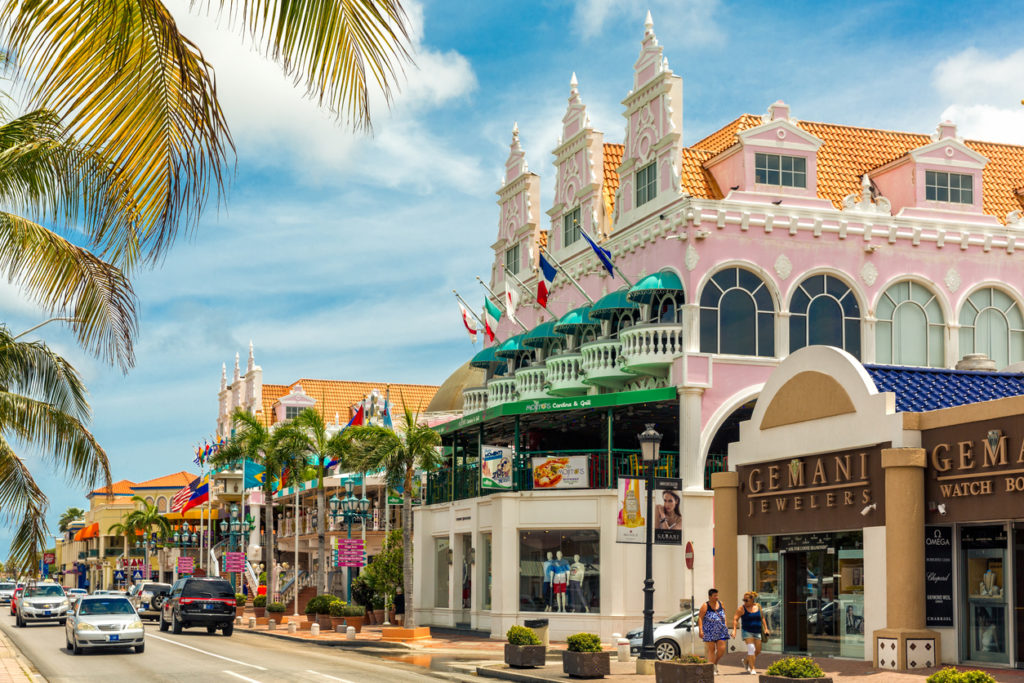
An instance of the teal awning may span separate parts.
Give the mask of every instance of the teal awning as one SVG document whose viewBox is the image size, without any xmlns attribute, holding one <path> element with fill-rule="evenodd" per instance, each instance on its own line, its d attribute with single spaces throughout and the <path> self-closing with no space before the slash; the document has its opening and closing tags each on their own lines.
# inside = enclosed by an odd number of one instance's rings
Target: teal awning
<svg viewBox="0 0 1024 683">
<path fill-rule="evenodd" d="M 533 349 L 523 346 L 522 341 L 526 334 L 521 334 L 510 338 L 498 346 L 495 353 L 498 358 L 509 359 L 515 358 L 517 354 L 524 352 L 528 352 Z"/>
<path fill-rule="evenodd" d="M 635 310 L 639 308 L 638 304 L 631 301 L 627 298 L 627 290 L 623 289 L 607 294 L 597 301 L 590 309 L 590 317 L 596 319 L 611 319 L 618 311 Z"/>
<path fill-rule="evenodd" d="M 640 303 L 650 303 L 655 295 L 666 293 L 683 291 L 682 283 L 678 275 L 671 271 L 661 271 L 645 277 L 635 284 L 627 293 L 627 300 Z"/>
<path fill-rule="evenodd" d="M 505 365 L 504 361 L 496 356 L 497 345 L 488 347 L 479 352 L 471 359 L 470 364 L 473 367 L 489 370 L 493 364 Z"/>
<path fill-rule="evenodd" d="M 600 322 L 591 318 L 589 314 L 590 310 L 590 306 L 586 306 L 570 311 L 554 324 L 554 331 L 566 334 L 577 333 L 583 329 L 599 326 Z"/>
<path fill-rule="evenodd" d="M 555 332 L 554 328 L 555 322 L 551 321 L 540 324 L 534 328 L 523 337 L 522 344 L 527 347 L 536 348 L 542 348 L 548 340 L 560 339 L 564 338 L 562 334 Z"/>
</svg>

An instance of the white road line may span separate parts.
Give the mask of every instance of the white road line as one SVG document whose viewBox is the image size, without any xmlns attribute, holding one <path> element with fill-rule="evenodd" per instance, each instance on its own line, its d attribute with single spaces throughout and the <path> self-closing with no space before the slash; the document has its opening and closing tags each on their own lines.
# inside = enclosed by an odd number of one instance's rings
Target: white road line
<svg viewBox="0 0 1024 683">
<path fill-rule="evenodd" d="M 337 681 L 341 683 L 354 683 L 346 679 L 344 679 L 311 670 L 305 670 L 309 673 L 317 675 L 333 681 Z"/>
<path fill-rule="evenodd" d="M 217 658 L 237 664 L 257 669 L 266 672 L 267 668 L 234 659 L 175 641 L 167 638 L 150 633 L 146 633 L 146 638 L 152 638 L 178 646 L 192 650 Z"/>
<path fill-rule="evenodd" d="M 254 679 L 250 678 L 229 670 L 224 670 L 223 673 L 233 676 L 241 680 L 246 681 L 250 683 L 262 683 Z"/>
</svg>

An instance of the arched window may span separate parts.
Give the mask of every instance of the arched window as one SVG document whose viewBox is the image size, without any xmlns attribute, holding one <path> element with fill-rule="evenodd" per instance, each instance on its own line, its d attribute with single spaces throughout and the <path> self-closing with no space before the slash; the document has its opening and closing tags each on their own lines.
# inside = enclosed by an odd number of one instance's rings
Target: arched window
<svg viewBox="0 0 1024 683">
<path fill-rule="evenodd" d="M 152 505 L 154 504 L 154 500 L 152 496 L 148 496 L 144 499 L 147 505 Z"/>
<path fill-rule="evenodd" d="M 157 510 L 162 513 L 167 512 L 167 501 L 165 497 L 161 496 L 157 498 Z"/>
<path fill-rule="evenodd" d="M 701 292 L 700 306 L 701 352 L 757 356 L 774 356 L 774 309 L 771 295 L 763 281 L 750 271 L 738 268 L 729 268 L 714 275 Z"/>
<path fill-rule="evenodd" d="M 827 275 L 815 275 L 804 280 L 797 288 L 791 301 L 790 332 L 790 352 L 811 345 L 827 345 L 843 349 L 859 359 L 861 350 L 859 305 L 853 293 L 845 283 L 833 276 Z"/>
<path fill-rule="evenodd" d="M 1012 363 L 1024 360 L 1024 316 L 1017 301 L 1003 291 L 993 288 L 983 288 L 971 294 L 963 305 L 959 314 L 960 332 L 960 356 L 972 353 L 984 353 L 996 362 L 997 367 L 1001 369 Z"/>
<path fill-rule="evenodd" d="M 589 342 L 596 341 L 597 337 L 598 331 L 595 327 L 589 327 L 581 333 L 580 343 L 581 345 Z"/>
<path fill-rule="evenodd" d="M 610 333 L 611 338 L 617 338 L 619 333 L 622 329 L 630 327 L 636 324 L 638 314 L 636 309 L 626 310 L 621 311 L 611 318 Z"/>
<path fill-rule="evenodd" d="M 664 323 L 669 324 L 681 322 L 680 307 L 682 303 L 682 297 L 677 298 L 675 294 L 663 294 L 654 298 L 650 308 L 650 322 L 655 323 Z"/>
<path fill-rule="evenodd" d="M 933 293 L 922 285 L 908 281 L 894 283 L 881 295 L 876 312 L 876 362 L 903 365 L 944 367 L 944 343 L 945 321 L 939 301 Z"/>
</svg>

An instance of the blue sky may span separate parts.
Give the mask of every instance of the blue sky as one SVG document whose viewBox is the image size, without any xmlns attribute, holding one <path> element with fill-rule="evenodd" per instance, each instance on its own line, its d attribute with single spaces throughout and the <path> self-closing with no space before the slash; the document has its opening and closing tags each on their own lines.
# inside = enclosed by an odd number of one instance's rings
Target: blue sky
<svg viewBox="0 0 1024 683">
<path fill-rule="evenodd" d="M 941 118 L 955 119 L 965 137 L 1024 144 L 1024 94 L 1019 75 L 1024 72 L 1024 20 L 1010 3 L 900 2 L 824 3 L 816 2 L 728 3 L 709 0 L 636 2 L 632 0 L 446 2 L 423 0 L 409 3 L 416 60 L 391 111 L 377 104 L 373 137 L 359 136 L 334 123 L 232 33 L 188 14 L 185 0 L 169 2 L 179 22 L 217 67 L 218 89 L 238 146 L 238 170 L 225 207 L 210 207 L 195 238 L 180 241 L 159 269 L 141 274 L 135 282 L 141 304 L 137 367 L 126 377 L 83 354 L 57 326 L 39 332 L 75 363 L 89 382 L 95 414 L 93 429 L 110 456 L 115 477 L 139 481 L 190 467 L 192 446 L 214 430 L 221 363 L 228 364 L 253 341 L 266 383 L 283 383 L 306 377 L 438 384 L 472 353 L 449 290 L 455 287 L 477 304 L 482 293 L 472 276 L 488 274 L 497 221 L 496 195 L 515 120 L 532 170 L 542 175 L 542 212 L 552 201 L 551 151 L 556 142 L 573 71 L 593 122 L 609 142 L 623 141 L 622 100 L 628 91 L 648 8 L 671 68 L 684 78 L 684 141 L 690 144 L 742 113 L 763 113 L 776 98 L 788 102 L 795 118 L 930 133 Z M 51 499 L 51 520 L 69 505 L 85 506 L 84 489 L 52 475 L 29 453 L 33 468 Z M 8 286 L 0 284 L 0 308 L 11 329 L 20 331 L 44 318 Z M 0 529 L 0 558 L 9 539 Z"/>
</svg>

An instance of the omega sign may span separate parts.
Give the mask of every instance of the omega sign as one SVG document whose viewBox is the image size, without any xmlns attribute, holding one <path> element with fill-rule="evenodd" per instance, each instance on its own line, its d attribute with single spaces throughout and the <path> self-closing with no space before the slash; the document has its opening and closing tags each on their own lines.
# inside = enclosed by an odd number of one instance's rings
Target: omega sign
<svg viewBox="0 0 1024 683">
<path fill-rule="evenodd" d="M 884 524 L 884 486 L 881 467 L 881 449 L 882 445 L 862 449 L 739 466 L 738 527 L 741 534 L 777 533 L 783 529 L 787 532 L 828 531 Z"/>
</svg>

